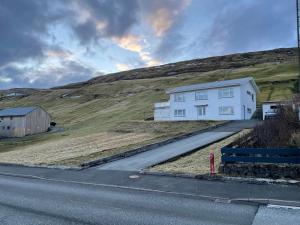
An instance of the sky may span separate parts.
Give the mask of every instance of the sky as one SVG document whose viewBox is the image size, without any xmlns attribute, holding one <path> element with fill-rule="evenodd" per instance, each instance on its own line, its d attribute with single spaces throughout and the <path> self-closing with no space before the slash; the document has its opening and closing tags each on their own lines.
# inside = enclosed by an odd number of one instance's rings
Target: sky
<svg viewBox="0 0 300 225">
<path fill-rule="evenodd" d="M 87 80 L 93 77 L 115 72 L 144 67 L 155 66 L 178 61 L 235 53 L 296 46 L 296 23 L 295 0 L 0 0 L 0 89 L 5 89 L 22 87 L 31 88 L 47 88 Z"/>
</svg>

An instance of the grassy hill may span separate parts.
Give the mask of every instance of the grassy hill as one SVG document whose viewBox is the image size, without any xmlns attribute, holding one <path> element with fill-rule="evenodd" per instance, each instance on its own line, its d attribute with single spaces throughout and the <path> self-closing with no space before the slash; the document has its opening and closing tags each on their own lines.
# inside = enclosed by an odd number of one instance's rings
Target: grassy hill
<svg viewBox="0 0 300 225">
<path fill-rule="evenodd" d="M 28 95 L 22 98 L 9 98 L 1 97 L 0 108 L 15 106 L 40 105 L 46 109 L 59 126 L 65 128 L 64 132 L 38 135 L 17 139 L 0 140 L 0 161 L 42 164 L 77 164 L 81 162 L 105 156 L 166 138 L 212 125 L 215 122 L 189 122 L 157 123 L 153 121 L 145 121 L 144 119 L 153 116 L 153 103 L 168 100 L 165 89 L 182 85 L 250 76 L 254 77 L 261 91 L 258 101 L 290 99 L 296 91 L 298 68 L 296 62 L 296 49 L 275 49 L 277 50 L 239 54 L 180 62 L 149 68 L 137 69 L 94 78 L 88 81 L 49 89 L 28 89 L 6 90 L 0 91 L 2 95 L 12 91 L 18 91 Z M 47 155 L 42 159 L 38 157 L 46 152 L 55 156 L 62 152 L 61 157 L 56 157 Z M 35 157 L 29 157 L 33 150 Z"/>
</svg>

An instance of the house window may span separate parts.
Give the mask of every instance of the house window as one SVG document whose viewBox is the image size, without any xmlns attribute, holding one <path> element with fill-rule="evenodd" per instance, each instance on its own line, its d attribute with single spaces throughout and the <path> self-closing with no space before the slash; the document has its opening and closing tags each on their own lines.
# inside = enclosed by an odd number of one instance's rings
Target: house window
<svg viewBox="0 0 300 225">
<path fill-rule="evenodd" d="M 251 95 L 251 92 L 249 91 L 246 92 L 248 93 L 246 94 Z"/>
<path fill-rule="evenodd" d="M 10 126 L 7 126 L 7 130 L 10 130 Z"/>
<path fill-rule="evenodd" d="M 252 98 L 253 103 L 255 99 L 254 98 L 254 94 L 252 94 L 251 96 Z"/>
<path fill-rule="evenodd" d="M 174 95 L 175 99 L 175 102 L 184 102 L 185 101 L 184 94 L 180 93 Z"/>
<path fill-rule="evenodd" d="M 174 116 L 177 117 L 185 117 L 186 114 L 185 109 L 176 109 L 174 112 Z"/>
<path fill-rule="evenodd" d="M 251 108 L 247 108 L 247 111 L 250 115 L 252 112 Z"/>
<path fill-rule="evenodd" d="M 234 108 L 231 106 L 223 106 L 219 107 L 219 114 L 222 115 L 233 115 L 234 113 Z"/>
<path fill-rule="evenodd" d="M 196 106 L 197 108 L 197 114 L 198 116 L 202 116 L 206 115 L 206 106 L 202 105 L 204 106 Z"/>
<path fill-rule="evenodd" d="M 208 98 L 208 96 L 207 91 L 196 91 L 195 94 L 195 100 L 207 100 Z"/>
<path fill-rule="evenodd" d="M 229 98 L 233 97 L 233 88 L 221 88 L 223 89 L 219 89 L 218 95 L 219 93 L 219 98 Z"/>
<path fill-rule="evenodd" d="M 5 126 L 3 126 L 2 129 L 5 130 Z"/>
</svg>

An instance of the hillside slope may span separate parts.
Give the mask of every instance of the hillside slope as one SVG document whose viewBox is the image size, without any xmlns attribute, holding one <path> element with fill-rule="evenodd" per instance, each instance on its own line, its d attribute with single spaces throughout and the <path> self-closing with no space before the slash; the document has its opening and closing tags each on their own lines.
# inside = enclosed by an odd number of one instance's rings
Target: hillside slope
<svg viewBox="0 0 300 225">
<path fill-rule="evenodd" d="M 77 88 L 82 86 L 87 85 L 98 83 L 104 83 L 116 81 L 121 80 L 130 80 L 151 78 L 166 77 L 177 75 L 183 75 L 188 73 L 201 72 L 199 73 L 223 69 L 236 69 L 260 64 L 269 63 L 278 63 L 295 61 L 297 54 L 297 48 L 283 48 L 281 49 L 276 49 L 268 51 L 263 51 L 244 53 L 234 54 L 222 56 L 218 56 L 200 59 L 197 59 L 179 62 L 162 65 L 160 66 L 136 69 L 110 74 L 103 76 L 99 76 L 91 79 L 85 82 L 76 83 L 54 88 L 52 89 L 71 88 Z"/>
<path fill-rule="evenodd" d="M 50 151 L 52 147 L 66 149 L 66 153 L 62 157 L 47 161 L 47 164 L 73 164 L 109 155 L 115 152 L 124 151 L 128 149 L 176 135 L 212 125 L 214 122 L 196 122 L 158 123 L 151 121 L 147 121 L 143 119 L 153 117 L 153 103 L 167 100 L 165 89 L 182 85 L 243 77 L 253 76 L 261 90 L 258 101 L 290 99 L 296 90 L 297 74 L 296 54 L 295 49 L 277 49 L 279 50 L 240 54 L 181 62 L 150 68 L 138 69 L 94 78 L 89 81 L 50 89 L 18 89 L 1 91 L 1 95 L 13 91 L 25 93 L 27 97 L 17 98 L 1 98 L 0 108 L 27 105 L 40 105 L 49 111 L 53 120 L 57 122 L 59 126 L 65 128 L 65 132 L 39 135 L 13 140 L 1 140 L 0 145 L 0 151 L 10 151 L 8 156 L 0 155 L 0 161 L 19 162 L 15 152 L 22 151 L 25 147 L 30 154 L 30 150 L 45 152 Z M 46 163 L 45 161 L 31 159 L 23 160 L 26 156 L 22 156 L 23 163 Z M 77 154 L 70 153 L 69 149 L 76 149 Z M 123 142 L 115 143 L 114 136 Z M 80 137 L 80 142 L 74 141 Z M 70 145 L 71 141 L 75 145 Z"/>
</svg>

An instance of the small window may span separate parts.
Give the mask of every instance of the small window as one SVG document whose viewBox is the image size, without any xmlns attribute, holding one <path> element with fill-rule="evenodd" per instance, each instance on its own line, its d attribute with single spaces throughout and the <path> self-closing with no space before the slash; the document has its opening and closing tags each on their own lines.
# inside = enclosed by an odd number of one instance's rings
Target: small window
<svg viewBox="0 0 300 225">
<path fill-rule="evenodd" d="M 10 116 L 10 120 L 13 120 L 13 118 L 14 117 Z"/>
<path fill-rule="evenodd" d="M 185 101 L 184 94 L 180 93 L 174 95 L 175 99 L 175 102 L 184 102 Z"/>
<path fill-rule="evenodd" d="M 255 99 L 254 97 L 254 94 L 252 94 L 251 96 L 252 98 L 253 103 Z"/>
<path fill-rule="evenodd" d="M 222 115 L 233 115 L 234 113 L 234 108 L 231 106 L 223 106 L 219 107 L 219 114 Z"/>
<path fill-rule="evenodd" d="M 251 92 L 249 91 L 246 92 L 248 93 L 246 94 L 251 95 Z"/>
<path fill-rule="evenodd" d="M 196 91 L 195 94 L 195 100 L 207 100 L 208 98 L 208 96 L 207 91 Z"/>
<path fill-rule="evenodd" d="M 5 130 L 5 126 L 3 126 L 2 129 Z"/>
<path fill-rule="evenodd" d="M 251 108 L 247 108 L 247 111 L 250 115 L 252 112 Z"/>
<path fill-rule="evenodd" d="M 220 88 L 218 94 L 219 94 L 219 98 L 230 98 L 234 96 L 233 93 L 233 88 Z"/>
<path fill-rule="evenodd" d="M 185 109 L 177 109 L 175 110 L 174 111 L 174 116 L 177 117 L 185 117 L 186 114 Z"/>
<path fill-rule="evenodd" d="M 7 130 L 10 130 L 10 126 L 7 126 Z"/>
</svg>

